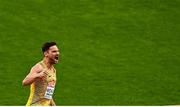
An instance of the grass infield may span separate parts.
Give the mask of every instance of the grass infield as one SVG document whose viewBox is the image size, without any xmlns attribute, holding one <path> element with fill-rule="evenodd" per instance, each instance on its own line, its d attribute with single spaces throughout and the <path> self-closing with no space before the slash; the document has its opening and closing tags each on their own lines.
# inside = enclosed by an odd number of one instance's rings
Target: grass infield
<svg viewBox="0 0 180 107">
<path fill-rule="evenodd" d="M 56 41 L 62 53 L 61 63 L 55 65 L 57 72 L 57 83 L 54 98 L 57 105 L 180 105 L 180 47 L 180 0 L 0 0 L 0 77 L 0 105 L 25 105 L 29 95 L 29 87 L 24 87 L 20 84 L 33 65 L 42 59 L 41 46 L 45 41 Z"/>
</svg>

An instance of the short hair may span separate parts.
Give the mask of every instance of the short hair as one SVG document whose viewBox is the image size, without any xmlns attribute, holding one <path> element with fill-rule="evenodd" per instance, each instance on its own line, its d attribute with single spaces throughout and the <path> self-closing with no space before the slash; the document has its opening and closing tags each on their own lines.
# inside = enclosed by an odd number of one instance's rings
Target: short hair
<svg viewBox="0 0 180 107">
<path fill-rule="evenodd" d="M 42 52 L 44 53 L 46 51 L 52 46 L 56 45 L 56 42 L 45 42 L 42 47 Z"/>
</svg>

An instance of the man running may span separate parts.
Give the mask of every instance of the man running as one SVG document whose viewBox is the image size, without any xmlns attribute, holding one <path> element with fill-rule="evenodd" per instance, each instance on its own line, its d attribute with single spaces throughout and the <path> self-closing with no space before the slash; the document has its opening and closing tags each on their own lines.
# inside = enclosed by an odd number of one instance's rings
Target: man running
<svg viewBox="0 0 180 107">
<path fill-rule="evenodd" d="M 59 57 L 59 50 L 55 42 L 46 42 L 42 47 L 42 51 L 44 56 L 42 61 L 39 62 L 31 68 L 30 72 L 25 78 L 22 83 L 23 85 L 24 86 L 31 85 L 30 91 L 30 95 L 27 103 L 26 106 L 54 106 L 56 105 L 53 99 L 53 95 L 56 83 L 56 70 L 53 65 L 58 63 Z"/>
</svg>

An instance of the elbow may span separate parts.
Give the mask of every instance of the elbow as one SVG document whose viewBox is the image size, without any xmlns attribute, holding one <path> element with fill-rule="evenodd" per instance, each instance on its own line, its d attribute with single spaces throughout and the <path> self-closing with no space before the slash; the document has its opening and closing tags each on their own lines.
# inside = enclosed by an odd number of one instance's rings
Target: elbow
<svg viewBox="0 0 180 107">
<path fill-rule="evenodd" d="M 25 86 L 25 83 L 23 79 L 22 84 L 22 86 Z"/>
<path fill-rule="evenodd" d="M 22 81 L 22 85 L 25 86 L 29 85 L 34 81 L 28 78 L 26 78 Z"/>
<path fill-rule="evenodd" d="M 27 84 L 25 80 L 22 81 L 22 86 L 26 86 Z"/>
</svg>

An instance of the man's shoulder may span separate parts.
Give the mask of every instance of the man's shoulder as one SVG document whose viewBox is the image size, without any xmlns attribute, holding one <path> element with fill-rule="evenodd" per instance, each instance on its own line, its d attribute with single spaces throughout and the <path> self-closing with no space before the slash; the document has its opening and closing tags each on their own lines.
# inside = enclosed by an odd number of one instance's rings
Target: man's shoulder
<svg viewBox="0 0 180 107">
<path fill-rule="evenodd" d="M 36 63 L 31 69 L 32 71 L 37 72 L 41 71 L 43 68 L 41 64 L 40 63 L 41 62 Z"/>
</svg>

